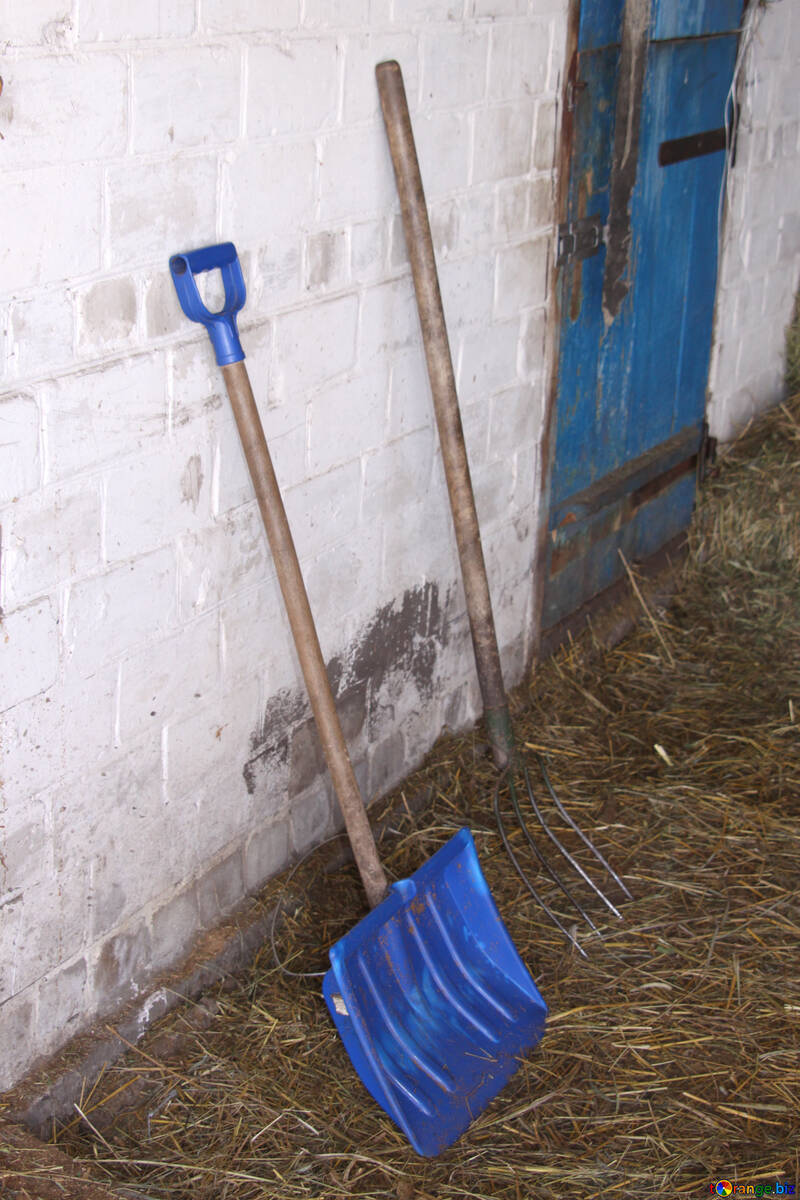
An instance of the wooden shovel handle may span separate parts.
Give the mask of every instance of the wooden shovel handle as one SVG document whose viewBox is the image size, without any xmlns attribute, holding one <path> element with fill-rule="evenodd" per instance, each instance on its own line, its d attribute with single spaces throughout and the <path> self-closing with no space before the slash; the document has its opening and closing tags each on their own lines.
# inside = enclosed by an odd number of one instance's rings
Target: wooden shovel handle
<svg viewBox="0 0 800 1200">
<path fill-rule="evenodd" d="M 388 885 L 352 766 L 338 716 L 288 521 L 245 365 L 241 360 L 221 367 L 265 528 L 323 750 L 370 907 L 375 907 L 386 895 Z"/>
<path fill-rule="evenodd" d="M 513 737 L 503 681 L 487 575 L 461 420 L 428 215 L 400 65 L 394 60 L 377 64 L 375 72 L 399 197 L 406 243 L 410 259 L 430 383 L 462 573 L 473 644 L 486 721 L 495 764 L 501 769 L 507 766 L 513 753 Z"/>
</svg>

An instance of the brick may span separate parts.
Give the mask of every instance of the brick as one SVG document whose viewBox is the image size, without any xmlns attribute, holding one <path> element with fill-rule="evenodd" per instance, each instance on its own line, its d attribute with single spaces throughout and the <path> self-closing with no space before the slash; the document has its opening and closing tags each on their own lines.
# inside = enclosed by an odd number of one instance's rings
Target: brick
<svg viewBox="0 0 800 1200">
<path fill-rule="evenodd" d="M 30 1066 L 35 1020 L 35 998 L 32 988 L 22 994 L 7 996 L 0 1005 L 0 1042 L 5 1049 L 0 1060 L 0 1091 L 8 1089 L 21 1078 L 25 1070 Z"/>
<path fill-rule="evenodd" d="M 225 601 L 220 611 L 221 639 L 221 659 L 224 687 L 227 693 L 237 687 L 237 681 L 250 678 L 256 670 L 268 679 L 271 690 L 294 681 L 294 671 L 288 672 L 286 667 L 288 630 L 281 625 L 277 634 L 273 623 L 255 618 L 258 613 L 282 613 L 283 602 L 276 578 L 271 577 Z"/>
<path fill-rule="evenodd" d="M 285 32 L 296 28 L 299 22 L 299 0 L 271 0 L 267 7 L 262 0 L 204 0 L 202 11 L 203 28 L 211 32 L 239 34 L 273 31 Z"/>
<path fill-rule="evenodd" d="M 32 796 L 58 779 L 91 769 L 112 753 L 117 684 L 115 667 L 83 679 L 75 672 L 66 670 L 63 677 L 46 691 L 17 704 L 0 715 L 0 736 L 4 754 L 2 776 L 7 796 Z M 86 721 L 86 713 L 94 713 L 93 720 Z"/>
<path fill-rule="evenodd" d="M 159 338 L 179 332 L 185 332 L 187 328 L 187 320 L 180 307 L 169 272 L 164 270 L 157 272 L 146 281 L 144 288 L 144 319 L 147 339 Z"/>
<path fill-rule="evenodd" d="M 491 319 L 495 269 L 493 256 L 488 255 L 474 255 L 469 259 L 452 260 L 442 264 L 439 273 L 442 297 L 448 329 L 452 333 L 466 325 L 487 323 Z"/>
<path fill-rule="evenodd" d="M 520 375 L 526 380 L 540 379 L 543 375 L 545 366 L 545 356 L 548 315 L 546 308 L 541 308 L 527 312 L 523 318 L 520 339 Z"/>
<path fill-rule="evenodd" d="M 291 842 L 295 854 L 302 855 L 330 834 L 333 821 L 332 794 L 327 784 L 319 784 L 312 790 L 297 797 L 293 803 L 290 818 Z"/>
<path fill-rule="evenodd" d="M 474 186 L 459 199 L 459 246 L 461 254 L 484 250 L 490 245 L 494 245 L 493 227 L 494 217 L 494 200 L 490 188 L 479 188 Z"/>
<path fill-rule="evenodd" d="M 86 936 L 88 907 L 87 902 L 88 872 L 84 864 L 79 864 L 68 877 L 61 875 L 51 877 L 26 888 L 17 902 L 1 910 L 3 918 L 0 922 L 0 994 L 7 996 L 22 991 L 59 966 L 65 959 L 73 957 L 83 944 Z"/>
<path fill-rule="evenodd" d="M 86 992 L 88 975 L 87 964 L 83 956 L 75 961 L 59 968 L 42 979 L 39 984 L 36 1032 L 38 1044 L 54 1046 L 62 1044 L 73 1032 L 77 1032 L 85 1018 L 86 1008 Z"/>
<path fill-rule="evenodd" d="M 366 525 L 357 526 L 345 540 L 337 542 L 331 549 L 322 551 L 304 570 L 305 580 L 321 643 L 326 653 L 339 652 L 358 631 L 358 625 L 371 616 L 382 565 L 383 529 L 379 521 Z"/>
<path fill-rule="evenodd" d="M 194 31 L 194 0 L 175 0 L 167 6 L 157 0 L 140 0 L 135 5 L 119 4 L 118 0 L 81 0 L 79 23 L 80 38 L 84 41 L 110 41 L 170 37 L 187 37 Z"/>
<path fill-rule="evenodd" d="M 289 827 L 286 819 L 266 824 L 254 830 L 248 839 L 244 852 L 244 881 L 247 892 L 253 892 L 261 887 L 287 864 L 289 857 Z"/>
<path fill-rule="evenodd" d="M 314 219 L 314 192 L 316 172 L 316 154 L 314 143 L 310 140 L 285 143 L 274 141 L 249 145 L 224 167 L 222 211 L 225 215 L 225 229 L 235 235 L 237 246 L 261 246 L 268 234 L 275 240 L 275 245 L 267 252 L 274 255 L 281 233 L 295 233 Z"/>
<path fill-rule="evenodd" d="M 369 21 L 371 4 L 370 0 L 304 0 L 302 26 L 312 29 L 325 28 L 336 30 L 363 25 Z"/>
<path fill-rule="evenodd" d="M 289 520 L 297 550 L 301 560 L 345 539 L 358 524 L 361 472 L 360 463 L 351 462 L 287 491 L 284 497 Z"/>
<path fill-rule="evenodd" d="M 514 493 L 514 483 L 513 472 L 508 461 L 495 461 L 476 467 L 472 474 L 472 478 L 475 495 L 475 502 L 481 529 L 485 530 L 492 524 L 508 516 L 509 506 Z"/>
<path fill-rule="evenodd" d="M 151 441 L 162 436 L 166 427 L 167 407 L 163 360 L 158 357 L 141 356 L 113 363 L 99 369 L 59 379 L 43 390 L 43 400 L 48 446 L 47 477 L 49 481 L 59 481 L 84 470 L 97 468 L 116 458 L 139 453 Z"/>
<path fill-rule="evenodd" d="M 167 639 L 145 644 L 127 654 L 121 663 L 120 676 L 118 729 L 122 744 L 129 744 L 148 730 L 159 730 L 163 724 L 203 706 L 220 693 L 221 675 L 219 622 L 216 614 L 212 613 L 183 626 Z"/>
<path fill-rule="evenodd" d="M 342 287 L 348 280 L 349 254 L 347 236 L 344 230 L 325 230 L 309 235 L 306 240 L 305 265 L 305 285 L 308 290 L 333 289 Z"/>
<path fill-rule="evenodd" d="M 98 281 L 79 292 L 77 297 L 78 319 L 78 348 L 83 355 L 105 353 L 130 346 L 135 339 L 137 324 L 137 296 L 135 282 L 129 277 Z"/>
<path fill-rule="evenodd" d="M 199 914 L 202 924 L 207 927 L 216 923 L 242 901 L 245 893 L 242 852 L 237 850 L 227 856 L 197 881 L 196 890 Z"/>
<path fill-rule="evenodd" d="M 489 68 L 489 98 L 494 101 L 537 97 L 546 90 L 550 50 L 551 30 L 548 22 L 529 19 L 523 22 L 499 22 L 494 24 L 491 31 L 491 46 Z"/>
<path fill-rule="evenodd" d="M 547 294 L 547 274 L 549 267 L 549 242 L 547 238 L 541 237 L 500 251 L 497 256 L 495 288 L 495 320 L 516 316 L 524 308 L 541 306 L 545 302 Z"/>
<path fill-rule="evenodd" d="M 359 345 L 358 362 L 363 365 L 376 356 L 383 359 L 388 353 L 393 359 L 396 352 L 419 344 L 420 338 L 419 324 L 411 279 L 409 275 L 403 279 L 381 284 L 364 292 L 359 333 Z"/>
<path fill-rule="evenodd" d="M 525 175 L 530 168 L 533 121 L 533 109 L 531 105 L 518 102 L 510 105 L 500 105 L 479 111 L 475 119 L 475 139 L 473 177 L 476 182 L 484 182 Z"/>
<path fill-rule="evenodd" d="M 403 23 L 440 21 L 457 21 L 463 16 L 464 0 L 405 0 L 401 7 L 394 5 L 394 21 Z"/>
<path fill-rule="evenodd" d="M 313 476 L 321 474 L 333 467 L 354 459 L 381 444 L 385 435 L 388 392 L 388 366 L 384 363 L 378 363 L 364 374 L 348 375 L 341 383 L 328 387 L 311 401 L 309 428 L 309 469 Z"/>
<path fill-rule="evenodd" d="M 108 218 L 111 263 L 124 265 L 127 270 L 135 263 L 163 260 L 171 253 L 196 245 L 204 245 L 215 241 L 217 186 L 217 164 L 213 157 L 175 157 L 165 160 L 149 162 L 137 158 L 109 168 L 107 175 L 109 213 Z"/>
<path fill-rule="evenodd" d="M 325 224 L 333 224 L 368 215 L 384 214 L 396 204 L 394 179 L 384 129 L 375 121 L 370 125 L 328 134 L 320 139 L 319 183 L 319 219 Z"/>
<path fill-rule="evenodd" d="M 495 203 L 494 232 L 501 241 L 516 240 L 526 231 L 528 220 L 528 203 L 532 185 L 529 180 L 511 179 L 500 183 L 495 190 Z"/>
<path fill-rule="evenodd" d="M 528 9 L 528 0 L 468 0 L 468 10 L 470 15 L 480 18 L 496 19 L 505 16 L 524 16 Z M 537 7 L 541 6 L 537 2 Z"/>
<path fill-rule="evenodd" d="M 453 199 L 448 201 L 440 202 L 431 208 L 430 213 L 431 234 L 435 253 L 437 260 L 444 260 L 456 252 L 459 247 L 459 220 L 460 200 Z"/>
<path fill-rule="evenodd" d="M 317 131 L 336 124 L 338 109 L 339 52 L 335 38 L 297 38 L 284 40 L 276 45 L 253 45 L 249 52 L 247 127 L 249 138 L 260 138 Z"/>
<path fill-rule="evenodd" d="M 352 226 L 350 232 L 351 274 L 355 283 L 373 282 L 384 273 L 387 237 L 385 222 L 380 219 L 358 222 Z"/>
<path fill-rule="evenodd" d="M 260 406 L 263 425 L 271 459 L 281 488 L 291 487 L 306 479 L 306 410 L 302 401 L 281 405 Z M 239 435 L 231 414 L 222 413 L 218 420 L 215 446 L 218 495 L 215 515 L 222 515 L 243 504 L 251 502 L 254 496 L 254 488 L 244 456 Z"/>
<path fill-rule="evenodd" d="M 32 394 L 19 393 L 0 397 L 0 504 L 28 494 L 38 487 L 41 475 L 40 444 L 40 419 L 39 408 Z"/>
<path fill-rule="evenodd" d="M 375 73 L 375 66 L 382 61 L 397 60 L 401 66 L 410 109 L 414 111 L 418 84 L 418 39 L 410 32 L 373 31 L 350 37 L 346 41 L 343 106 L 343 120 L 345 124 L 382 120 Z"/>
<path fill-rule="evenodd" d="M 532 162 L 534 169 L 544 171 L 551 171 L 554 165 L 556 149 L 557 125 L 557 106 L 553 100 L 542 100 L 536 106 L 535 126 Z"/>
<path fill-rule="evenodd" d="M 151 964 L 151 939 L 146 924 L 142 923 L 132 929 L 117 933 L 108 938 L 100 948 L 91 970 L 91 990 L 95 1008 L 101 1011 L 108 1009 L 139 994 L 150 972 Z"/>
<path fill-rule="evenodd" d="M 416 496 L 425 494 L 429 484 L 434 446 L 432 431 L 420 430 L 387 445 L 366 459 L 364 477 L 363 518 L 367 521 L 377 520 L 384 513 L 397 513 Z"/>
<path fill-rule="evenodd" d="M 171 424 L 176 430 L 193 421 L 209 422 L 217 419 L 217 414 L 228 405 L 224 379 L 215 360 L 208 338 L 203 334 L 202 341 L 199 336 L 184 347 L 176 347 L 169 355 L 169 387 L 172 399 Z"/>
<path fill-rule="evenodd" d="M 368 796 L 379 797 L 386 794 L 406 777 L 408 772 L 404 739 L 401 731 L 397 730 L 381 740 L 378 744 L 370 746 L 368 761 Z"/>
<path fill-rule="evenodd" d="M 420 345 L 392 355 L 388 431 L 388 440 L 393 440 L 417 429 L 433 427 L 433 406 L 424 353 Z"/>
<path fill-rule="evenodd" d="M 152 966 L 157 970 L 173 964 L 189 947 L 200 927 L 200 921 L 195 886 L 191 886 L 180 892 L 158 908 L 153 914 L 151 923 Z"/>
<path fill-rule="evenodd" d="M 422 113 L 414 120 L 414 135 L 426 197 L 430 202 L 441 196 L 466 187 L 468 179 L 469 159 L 469 132 L 467 120 L 461 113 L 448 112 Z"/>
<path fill-rule="evenodd" d="M 20 798 L 20 802 L 9 806 L 0 816 L 0 898 L 6 897 L 15 892 L 22 892 L 26 887 L 39 883 L 52 874 L 53 866 L 53 839 L 49 807 L 41 798 Z"/>
<path fill-rule="evenodd" d="M 211 458 L 208 445 L 197 437 L 184 435 L 178 438 L 160 441 L 151 452 L 105 473 L 105 555 L 110 563 L 130 558 L 171 542 L 179 534 L 204 526 L 211 517 Z"/>
<path fill-rule="evenodd" d="M 519 323 L 515 320 L 499 324 L 485 323 L 467 331 L 462 338 L 458 382 L 458 392 L 462 402 L 479 398 L 483 399 L 514 381 L 516 377 L 517 348 L 519 337 Z"/>
<path fill-rule="evenodd" d="M 6 169 L 10 170 L 92 159 L 103 159 L 124 152 L 127 136 L 127 72 L 124 57 L 105 52 L 80 59 L 65 55 L 20 58 L 4 66 L 3 103 L 13 103 L 13 117 L 5 126 L 3 149 Z M 104 96 L 104 102 L 98 106 L 97 97 Z"/>
<path fill-rule="evenodd" d="M 133 149 L 136 154 L 206 145 L 219 145 L 234 141 L 239 133 L 240 55 L 237 49 L 219 46 L 194 46 L 190 48 L 136 55 L 133 60 Z"/>
<path fill-rule="evenodd" d="M 64 634 L 68 655 L 84 673 L 89 673 L 105 663 L 118 658 L 138 644 L 161 636 L 176 624 L 176 580 L 175 555 L 173 549 L 161 549 L 114 568 L 102 575 L 82 581 L 70 589 Z"/>
<path fill-rule="evenodd" d="M 38 0 L 34 3 L 19 4 L 14 0 L 0 0 L 0 25 L 3 29 L 4 39 L 11 45 L 18 47 L 28 45 L 50 44 L 58 37 L 61 30 L 67 31 L 71 26 L 72 0 Z"/>
<path fill-rule="evenodd" d="M 9 506 L 7 513 L 0 513 L 0 524 L 3 530 L 3 581 L 2 601 L 4 609 L 12 609 L 30 600 L 56 590 L 61 583 L 70 581 L 91 571 L 100 564 L 101 544 L 101 505 L 99 488 L 92 484 L 40 491 Z"/>
<path fill-rule="evenodd" d="M 179 608 L 182 623 L 217 606 L 238 591 L 254 586 L 271 573 L 266 540 L 257 506 L 254 501 L 229 513 L 205 528 L 180 536 L 178 547 Z"/>
<path fill-rule="evenodd" d="M 449 108 L 460 109 L 478 103 L 484 98 L 486 87 L 486 68 L 488 48 L 488 35 L 481 29 L 439 31 L 423 35 L 421 52 L 422 66 L 420 89 L 422 110 Z"/>
<path fill-rule="evenodd" d="M 315 304 L 312 317 L 306 309 L 291 312 L 276 319 L 274 371 L 272 388 L 274 396 L 282 400 L 292 397 L 299 391 L 315 388 L 349 369 L 355 361 L 358 300 L 353 294 Z"/>
<path fill-rule="evenodd" d="M 508 466 L 516 452 L 522 447 L 530 447 L 538 441 L 541 431 L 541 390 L 528 385 L 508 389 L 494 396 L 491 401 L 489 443 L 489 454 L 492 459 L 501 460 Z"/>
<path fill-rule="evenodd" d="M 67 172 L 62 166 L 44 167 L 7 174 L 4 178 L 4 236 L 0 252 L 0 269 L 4 290 L 11 292 L 88 274 L 100 266 L 100 215 L 102 190 L 100 168 L 95 163 L 72 164 Z"/>
<path fill-rule="evenodd" d="M 73 309 L 71 296 L 62 289 L 52 292 L 40 292 L 26 300 L 16 302 L 11 306 L 9 340 L 9 348 L 14 372 L 20 378 L 44 376 L 54 368 L 71 362 L 73 357 Z"/>
<path fill-rule="evenodd" d="M 57 614 L 50 600 L 41 600 L 5 615 L 0 626 L 0 648 L 4 680 L 2 698 L 3 708 L 9 708 L 28 698 L 46 690 L 57 678 L 59 663 L 59 635 Z"/>
</svg>

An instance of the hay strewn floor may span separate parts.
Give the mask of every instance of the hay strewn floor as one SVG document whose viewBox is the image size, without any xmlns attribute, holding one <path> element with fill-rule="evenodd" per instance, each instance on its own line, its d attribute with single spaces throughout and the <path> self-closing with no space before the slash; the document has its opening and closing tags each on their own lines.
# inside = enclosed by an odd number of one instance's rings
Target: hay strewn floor
<svg viewBox="0 0 800 1200">
<path fill-rule="evenodd" d="M 577 956 L 525 891 L 502 850 L 490 811 L 494 778 L 479 736 L 439 744 L 427 767 L 407 782 L 406 797 L 430 787 L 433 803 L 414 820 L 401 809 L 384 850 L 393 876 L 409 874 L 464 822 L 472 827 L 494 896 L 551 1009 L 545 1041 L 467 1134 L 437 1161 L 420 1161 L 362 1088 L 330 1024 L 316 981 L 282 975 L 265 946 L 251 975 L 210 997 L 205 1007 L 166 1018 L 167 1031 L 186 1034 L 179 1053 L 163 1027 L 103 1078 L 81 1106 L 87 1118 L 60 1132 L 59 1145 L 94 1165 L 97 1175 L 150 1197 L 235 1200 L 347 1197 L 435 1198 L 700 1195 L 717 1178 L 757 1183 L 800 1180 L 800 404 L 798 398 L 738 442 L 707 486 L 677 601 L 668 613 L 647 610 L 639 630 L 610 652 L 593 646 L 591 635 L 540 667 L 528 693 L 513 698 L 518 739 L 546 752 L 554 783 L 571 811 L 606 852 L 634 894 L 618 923 L 581 884 L 574 889 L 600 926 L 604 941 L 579 934 L 589 961 Z M 302 866 L 288 887 L 299 905 L 278 935 L 278 947 L 296 971 L 324 968 L 323 947 L 363 916 L 364 906 L 352 866 L 324 878 L 319 867 L 329 849 Z M 109 1111 L 146 1082 L 138 1108 L 111 1121 Z M 541 885 L 559 912 L 574 921 L 558 892 Z M 513 845 L 535 875 L 530 854 L 517 831 Z M 263 896 L 269 907 L 285 883 L 278 880 Z"/>
</svg>

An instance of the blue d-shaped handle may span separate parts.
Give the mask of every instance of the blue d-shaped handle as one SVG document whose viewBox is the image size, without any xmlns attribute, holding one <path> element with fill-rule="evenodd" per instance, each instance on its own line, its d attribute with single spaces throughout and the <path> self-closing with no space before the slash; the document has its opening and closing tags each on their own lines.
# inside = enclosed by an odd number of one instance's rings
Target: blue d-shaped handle
<svg viewBox="0 0 800 1200">
<path fill-rule="evenodd" d="M 238 336 L 236 316 L 245 303 L 246 291 L 243 275 L 234 243 L 228 242 L 185 253 L 173 255 L 169 262 L 172 278 L 181 307 L 188 319 L 204 324 L 209 332 L 219 366 L 241 361 L 246 357 Z M 225 299 L 222 309 L 214 313 L 210 312 L 201 299 L 195 277 L 199 273 L 219 268 L 223 279 Z"/>
</svg>

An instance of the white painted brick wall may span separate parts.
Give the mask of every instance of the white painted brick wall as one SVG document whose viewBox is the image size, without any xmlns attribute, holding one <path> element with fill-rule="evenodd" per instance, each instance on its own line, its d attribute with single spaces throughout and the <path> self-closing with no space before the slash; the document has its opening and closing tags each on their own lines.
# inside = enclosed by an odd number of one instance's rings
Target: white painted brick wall
<svg viewBox="0 0 800 1200">
<path fill-rule="evenodd" d="M 751 417 L 783 399 L 785 337 L 800 280 L 800 109 L 796 87 L 800 60 L 800 13 L 791 0 L 774 0 L 765 7 L 755 7 L 757 26 L 746 57 L 740 90 L 741 110 L 735 166 L 730 174 L 727 211 L 725 216 L 716 311 L 715 340 L 710 371 L 708 416 L 711 433 L 722 440 L 732 439 Z"/>
<path fill-rule="evenodd" d="M 375 62 L 396 56 L 402 64 L 419 143 L 509 684 L 518 678 L 528 646 L 539 473 L 559 85 L 565 41 L 566 0 L 186 0 L 0 0 L 3 238 L 0 247 L 0 744 L 0 1088 L 80 1026 L 138 990 L 185 949 L 192 936 L 337 822 L 328 789 L 308 756 L 308 706 L 239 444 L 206 334 L 183 318 L 166 271 L 169 254 L 230 237 L 238 245 L 249 292 L 240 327 L 251 373 L 327 654 L 342 685 L 357 773 L 371 796 L 416 765 L 445 722 L 469 723 L 480 705 L 395 187 L 373 77 Z M 777 263 L 800 252 L 796 202 L 780 173 L 796 171 L 798 123 L 779 86 L 742 131 L 741 172 L 778 207 L 762 209 L 737 192 L 730 245 L 743 245 L 742 263 L 726 270 L 719 336 L 741 340 L 739 322 L 776 321 L 792 294 Z M 800 24 L 783 2 L 764 21 L 785 24 L 771 43 L 770 70 L 786 73 Z M 434 650 L 428 682 L 413 681 L 407 663 L 426 640 Z M 773 363 L 742 349 L 742 359 L 760 380 Z"/>
</svg>

